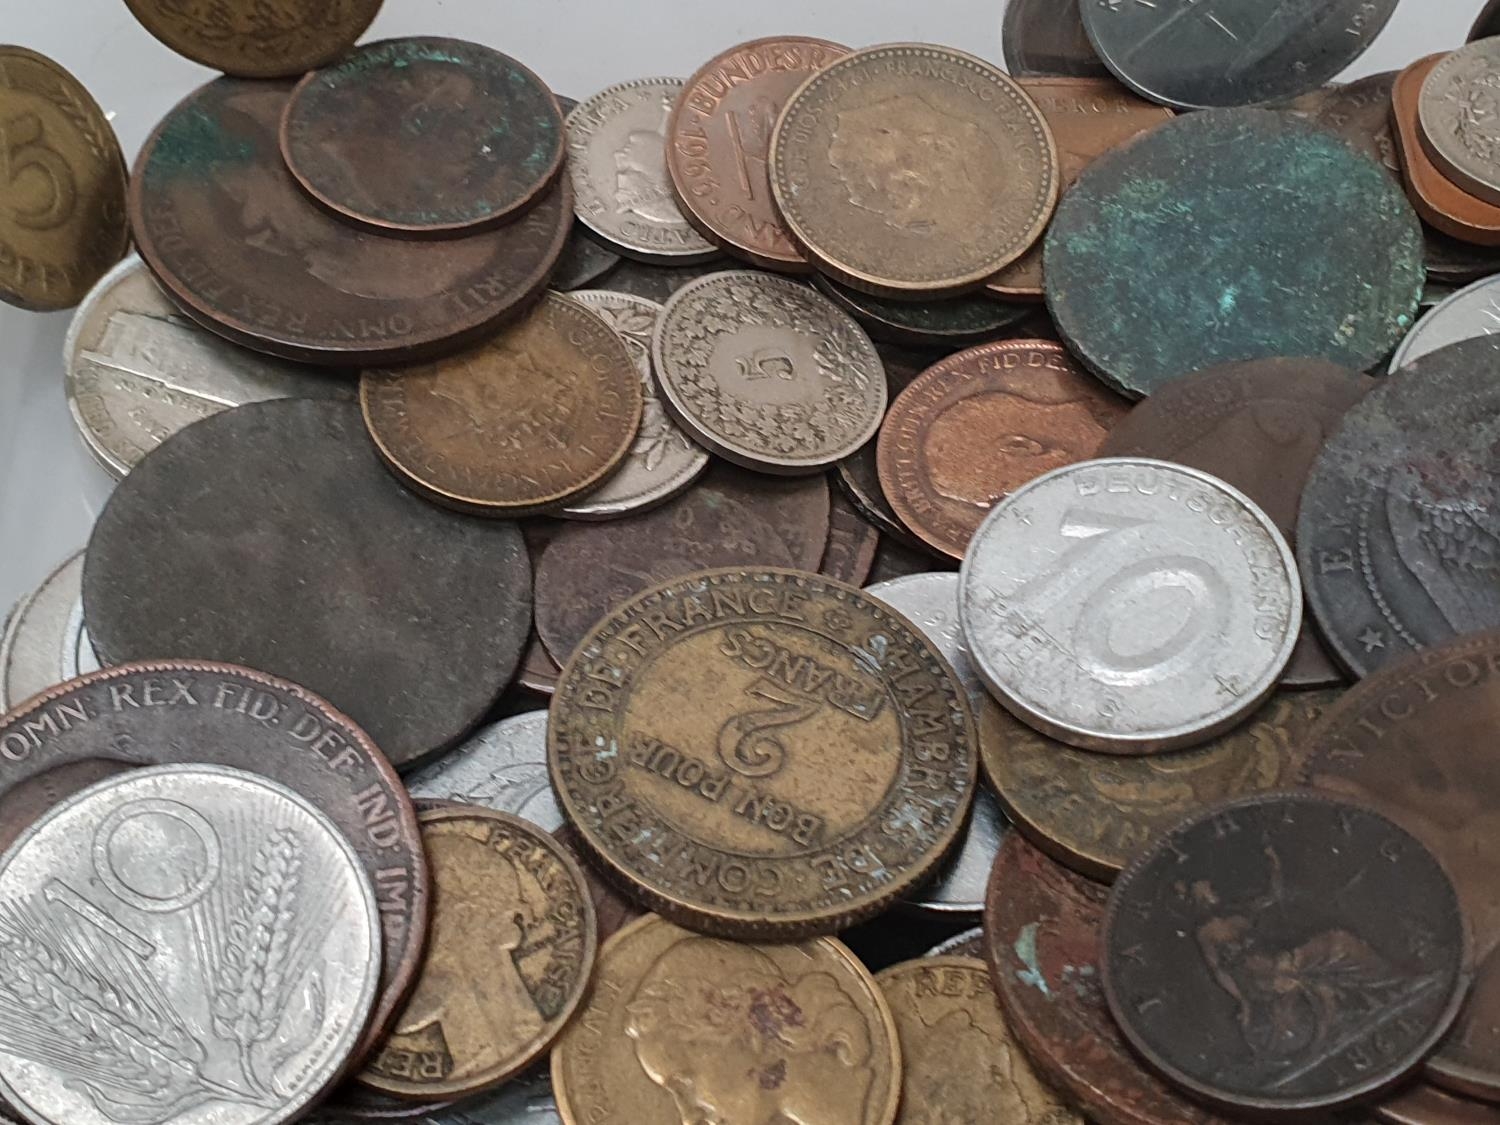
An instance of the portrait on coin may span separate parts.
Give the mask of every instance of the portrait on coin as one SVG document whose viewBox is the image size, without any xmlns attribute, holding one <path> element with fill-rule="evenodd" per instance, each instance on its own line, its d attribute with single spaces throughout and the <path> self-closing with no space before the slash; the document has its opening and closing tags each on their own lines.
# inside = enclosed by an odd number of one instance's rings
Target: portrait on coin
<svg viewBox="0 0 1500 1125">
<path fill-rule="evenodd" d="M 622 213 L 631 214 L 650 223 L 679 225 L 684 221 L 670 192 L 665 149 L 665 127 L 673 107 L 671 100 L 663 99 L 660 108 L 660 123 L 655 129 L 636 129 L 629 131 L 615 155 L 615 202 Z"/>
</svg>

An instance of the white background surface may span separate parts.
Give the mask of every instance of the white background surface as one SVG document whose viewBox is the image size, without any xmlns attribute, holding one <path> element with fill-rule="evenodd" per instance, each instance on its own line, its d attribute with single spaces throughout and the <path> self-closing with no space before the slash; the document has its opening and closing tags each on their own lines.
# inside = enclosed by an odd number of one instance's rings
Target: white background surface
<svg viewBox="0 0 1500 1125">
<path fill-rule="evenodd" d="M 998 62 L 1002 0 L 388 0 L 368 37 L 437 33 L 480 41 L 510 53 L 532 67 L 559 93 L 581 99 L 614 82 L 650 75 L 688 75 L 714 54 L 740 41 L 773 34 L 811 34 L 854 46 L 901 40 L 938 41 Z M 66 556 L 81 547 L 111 483 L 84 450 L 73 428 L 62 390 L 61 346 L 70 314 L 28 314 L 0 304 L 0 615 Z M 212 73 L 175 55 L 139 28 L 122 0 L 0 0 L 0 40 L 42 51 L 77 74 L 112 118 L 128 160 L 164 112 Z M 1344 78 L 1400 67 L 1420 56 L 1460 45 L 1484 0 L 1401 0 L 1395 16 L 1372 48 Z"/>
</svg>

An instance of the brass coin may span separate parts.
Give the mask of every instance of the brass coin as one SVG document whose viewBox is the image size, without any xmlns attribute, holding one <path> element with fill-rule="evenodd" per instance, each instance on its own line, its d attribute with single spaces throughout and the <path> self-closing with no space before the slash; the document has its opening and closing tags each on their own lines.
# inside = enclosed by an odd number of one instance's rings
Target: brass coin
<svg viewBox="0 0 1500 1125">
<path fill-rule="evenodd" d="M 184 3 L 180 0 L 126 0 L 127 6 L 150 34 L 184 57 L 230 75 L 249 78 L 263 78 L 299 75 L 334 59 L 348 50 L 376 17 L 383 0 L 293 0 L 289 3 Z"/>
<path fill-rule="evenodd" d="M 619 931 L 603 948 L 591 1001 L 558 1041 L 550 1063 L 559 1111 L 566 1125 L 686 1125 L 723 1122 L 749 1125 L 789 1122 L 893 1125 L 900 1094 L 901 1058 L 895 1023 L 881 990 L 852 953 L 836 939 L 820 938 L 793 945 L 740 944 L 700 936 L 650 915 Z"/>
<path fill-rule="evenodd" d="M 72 74 L 45 56 L 18 46 L 0 45 L 0 300 L 29 310 L 52 311 L 74 307 L 129 248 L 129 232 L 126 211 L 126 169 L 115 134 L 97 103 Z"/>
<path fill-rule="evenodd" d="M 928 1125 L 951 1122 L 967 1125 L 1083 1125 L 1084 1119 L 1069 1107 L 1038 1077 L 1003 1017 L 985 962 L 973 956 L 935 956 L 904 962 L 881 971 L 875 978 L 889 1004 L 897 1028 L 902 1058 L 902 1099 L 896 1125 Z"/>
<path fill-rule="evenodd" d="M 427 1102 L 465 1097 L 498 1086 L 544 1054 L 571 1018 L 588 990 L 597 948 L 597 925 L 590 888 L 581 869 L 565 848 L 546 831 L 518 817 L 490 809 L 454 805 L 420 812 L 419 820 L 435 889 L 431 937 L 417 984 L 387 1039 L 357 1078 L 363 1085 L 394 1096 Z"/>
<path fill-rule="evenodd" d="M 998 68 L 962 52 L 924 44 L 892 44 L 854 52 L 813 76 L 789 102 L 773 136 L 771 155 L 772 192 L 788 227 L 820 269 L 856 288 L 899 296 L 941 295 L 976 288 L 1037 242 L 1057 202 L 1060 178 L 1057 148 L 1042 113 L 1024 90 Z"/>
<path fill-rule="evenodd" d="M 936 647 L 904 618 L 861 591 L 819 576 L 789 570 L 733 568 L 702 572 L 661 584 L 617 608 L 578 646 L 559 680 L 549 722 L 549 767 L 565 813 L 607 870 L 650 908 L 700 930 L 745 939 L 785 940 L 838 930 L 879 912 L 934 871 L 959 836 L 976 787 L 976 736 L 965 691 Z"/>
<path fill-rule="evenodd" d="M 622 339 L 598 314 L 562 294 L 548 293 L 523 320 L 465 353 L 414 368 L 367 371 L 360 382 L 365 421 L 384 459 L 413 487 L 439 504 L 480 515 L 511 516 L 534 514 L 581 496 L 616 471 L 632 447 L 643 415 L 643 394 L 636 366 Z"/>
</svg>

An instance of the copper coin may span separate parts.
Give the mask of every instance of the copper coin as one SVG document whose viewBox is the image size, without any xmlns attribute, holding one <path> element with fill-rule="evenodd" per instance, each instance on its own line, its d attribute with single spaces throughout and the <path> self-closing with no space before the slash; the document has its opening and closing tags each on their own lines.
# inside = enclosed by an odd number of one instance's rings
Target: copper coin
<svg viewBox="0 0 1500 1125">
<path fill-rule="evenodd" d="M 1130 404 L 1076 366 L 1064 347 L 1045 341 L 1009 341 L 970 348 L 933 366 L 909 386 L 892 405 L 879 434 L 878 464 L 882 489 L 900 520 L 930 546 L 953 558 L 962 558 L 971 538 L 993 507 L 1017 488 L 1054 469 L 1093 458 L 1107 433 Z"/>
<path fill-rule="evenodd" d="M 880 540 L 880 534 L 876 528 L 862 518 L 846 498 L 836 491 L 831 494 L 831 506 L 828 541 L 819 571 L 824 575 L 853 586 L 864 586 L 873 567 Z"/>
<path fill-rule="evenodd" d="M 701 482 L 702 486 L 756 514 L 767 522 L 786 546 L 794 568 L 809 571 L 818 570 L 829 540 L 832 513 L 830 492 L 824 476 L 782 478 L 753 473 L 718 460 Z"/>
<path fill-rule="evenodd" d="M 1433 163 L 1420 139 L 1419 106 L 1423 83 L 1447 54 L 1442 53 L 1429 56 L 1410 65 L 1396 79 L 1392 94 L 1392 120 L 1395 127 L 1394 135 L 1411 203 L 1425 222 L 1454 238 L 1487 246 L 1500 246 L 1500 208 L 1467 192 L 1447 178 Z"/>
<path fill-rule="evenodd" d="M 785 103 L 805 80 L 848 52 L 846 47 L 814 38 L 788 36 L 761 39 L 739 45 L 718 55 L 687 80 L 667 126 L 667 167 L 676 199 L 686 217 L 706 237 L 735 256 L 765 268 L 797 273 L 809 272 L 807 260 L 783 224 L 772 198 L 769 171 L 771 135 Z"/>
<path fill-rule="evenodd" d="M 300 75 L 345 53 L 380 12 L 382 0 L 302 0 L 277 4 L 253 3 L 182 4 L 179 0 L 126 0 L 128 7 L 147 31 L 173 50 L 195 62 L 230 75 L 248 78 L 267 78 Z"/>
<path fill-rule="evenodd" d="M 1418 1083 L 1374 1107 L 1375 1117 L 1389 1125 L 1500 1125 L 1500 1107 L 1490 1104 L 1458 1097 L 1422 1083 Z"/>
<path fill-rule="evenodd" d="M 1007 71 L 1014 76 L 1044 76 L 1113 77 L 1095 52 L 1082 23 L 1079 0 L 1006 0 L 1001 44 Z"/>
<path fill-rule="evenodd" d="M 631 451 L 642 419 L 644 399 L 639 373 L 624 341 L 599 314 L 564 295 L 547 293 L 525 318 L 472 350 L 415 368 L 366 371 L 360 383 L 365 421 L 383 457 L 406 482 L 437 503 L 474 514 L 497 516 L 527 515 L 564 505 L 605 481 Z"/>
<path fill-rule="evenodd" d="M 364 232 L 327 214 L 302 192 L 282 161 L 277 131 L 292 87 L 286 82 L 257 82 L 223 78 L 198 89 L 170 111 L 140 152 L 130 190 L 131 225 L 142 256 L 169 294 L 201 325 L 250 348 L 296 360 L 342 367 L 416 360 L 457 350 L 523 311 L 544 287 L 567 239 L 572 219 L 571 189 L 562 182 L 522 219 L 499 230 L 433 244 Z"/>
<path fill-rule="evenodd" d="M 893 537 L 908 546 L 926 551 L 926 547 L 902 522 L 891 507 L 880 484 L 877 459 L 878 434 L 857 451 L 840 461 L 837 467 L 838 484 L 862 516 L 888 537 Z M 931 356 L 887 345 L 876 344 L 886 371 L 889 400 L 893 402 L 931 363 Z"/>
<path fill-rule="evenodd" d="M 540 78 L 513 58 L 478 44 L 452 38 L 410 37 L 369 44 L 303 79 L 292 93 L 280 125 L 280 147 L 290 171 L 312 197 L 342 219 L 378 232 L 440 237 L 497 226 L 537 203 L 563 170 L 564 124 L 558 101 Z"/>
<path fill-rule="evenodd" d="M 576 862 L 589 889 L 597 923 L 598 940 L 601 945 L 627 924 L 645 915 L 643 911 L 628 899 L 622 896 L 608 880 L 593 867 L 586 848 L 580 843 L 577 831 L 570 825 L 565 824 L 553 831 L 553 835 Z"/>
</svg>

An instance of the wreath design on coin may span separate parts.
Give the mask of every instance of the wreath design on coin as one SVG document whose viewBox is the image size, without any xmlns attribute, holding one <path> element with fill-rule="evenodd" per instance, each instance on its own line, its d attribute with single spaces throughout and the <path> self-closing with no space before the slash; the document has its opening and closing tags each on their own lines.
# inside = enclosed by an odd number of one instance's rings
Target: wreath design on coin
<svg viewBox="0 0 1500 1125">
<path fill-rule="evenodd" d="M 1500 77 L 1484 75 L 1465 85 L 1457 98 L 1456 137 L 1474 157 L 1487 163 L 1500 159 Z"/>
</svg>

